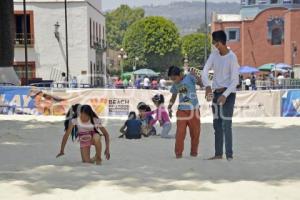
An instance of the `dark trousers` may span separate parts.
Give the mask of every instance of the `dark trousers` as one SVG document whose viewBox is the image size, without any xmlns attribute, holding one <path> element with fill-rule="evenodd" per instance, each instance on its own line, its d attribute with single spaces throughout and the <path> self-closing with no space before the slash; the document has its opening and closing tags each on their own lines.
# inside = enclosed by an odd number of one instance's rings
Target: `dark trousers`
<svg viewBox="0 0 300 200">
<path fill-rule="evenodd" d="M 217 102 L 218 98 L 223 94 L 221 93 L 217 93 L 215 92 L 214 94 L 212 110 L 213 110 L 214 118 L 213 124 L 215 132 L 215 156 L 221 156 L 223 155 L 223 151 L 224 139 L 225 137 L 225 145 L 226 155 L 227 157 L 231 157 L 233 156 L 232 143 L 232 119 L 234 108 L 235 103 L 236 95 L 235 93 L 230 94 L 227 98 L 226 102 L 223 106 L 217 105 Z"/>
</svg>

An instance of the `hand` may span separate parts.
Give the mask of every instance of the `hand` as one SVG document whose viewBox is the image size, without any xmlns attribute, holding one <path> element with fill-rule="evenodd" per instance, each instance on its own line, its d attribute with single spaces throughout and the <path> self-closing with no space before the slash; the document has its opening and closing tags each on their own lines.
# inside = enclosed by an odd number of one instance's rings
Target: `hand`
<svg viewBox="0 0 300 200">
<path fill-rule="evenodd" d="M 213 97 L 213 93 L 211 87 L 206 87 L 205 97 L 208 102 L 212 101 Z"/>
<path fill-rule="evenodd" d="M 170 119 L 171 117 L 172 119 L 173 113 L 172 109 L 168 109 Z"/>
<path fill-rule="evenodd" d="M 105 155 L 107 160 L 110 160 L 110 152 L 109 148 L 106 148 L 105 153 L 104 151 L 104 155 Z"/>
<path fill-rule="evenodd" d="M 58 158 L 64 155 L 64 152 L 61 152 L 55 157 Z"/>
<path fill-rule="evenodd" d="M 218 104 L 222 106 L 226 103 L 226 99 L 228 99 L 223 95 L 219 97 L 217 101 L 217 105 Z"/>
</svg>

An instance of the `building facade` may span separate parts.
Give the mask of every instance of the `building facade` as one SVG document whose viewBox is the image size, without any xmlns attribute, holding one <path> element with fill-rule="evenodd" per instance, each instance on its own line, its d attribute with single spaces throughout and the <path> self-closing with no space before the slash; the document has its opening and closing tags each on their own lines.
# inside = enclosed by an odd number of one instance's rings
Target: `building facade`
<svg viewBox="0 0 300 200">
<path fill-rule="evenodd" d="M 106 55 L 105 51 L 106 47 L 105 21 L 105 17 L 101 10 L 101 0 L 73 0 L 67 2 L 68 20 L 69 77 L 71 78 L 76 77 L 78 82 L 95 86 L 103 86 L 106 81 Z M 63 81 L 62 73 L 66 71 L 66 48 L 64 0 L 26 0 L 27 4 L 27 32 L 28 54 L 28 75 L 30 80 L 35 79 L 52 80 L 58 82 Z M 15 52 L 15 69 L 19 77 L 24 80 L 25 76 L 24 35 L 24 27 L 23 0 L 14 0 L 15 19 L 16 27 Z"/>
<path fill-rule="evenodd" d="M 227 33 L 228 41 L 228 46 L 236 53 L 241 65 L 246 65 L 258 67 L 267 63 L 286 63 L 294 66 L 300 64 L 300 53 L 298 50 L 300 46 L 300 36 L 299 32 L 300 28 L 300 0 L 241 0 L 241 9 L 239 15 L 218 14 L 214 13 L 212 21 L 212 31 L 223 30 Z"/>
</svg>

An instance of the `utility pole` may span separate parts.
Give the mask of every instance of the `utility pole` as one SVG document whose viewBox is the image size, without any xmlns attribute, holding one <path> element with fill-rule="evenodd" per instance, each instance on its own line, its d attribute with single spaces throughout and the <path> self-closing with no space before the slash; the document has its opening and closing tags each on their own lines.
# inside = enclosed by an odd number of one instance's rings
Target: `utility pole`
<svg viewBox="0 0 300 200">
<path fill-rule="evenodd" d="M 68 53 L 69 55 L 68 50 L 68 24 L 67 9 L 67 0 L 64 1 L 65 9 L 65 30 L 66 46 L 66 80 L 68 84 L 66 85 L 69 85 L 69 57 Z"/>
<path fill-rule="evenodd" d="M 27 21 L 26 0 L 23 0 L 23 16 L 24 20 L 23 22 L 24 30 L 23 28 L 24 40 L 24 44 L 25 60 L 25 85 L 28 85 L 29 81 L 28 83 L 28 38 L 27 31 L 28 33 L 27 28 Z"/>
<path fill-rule="evenodd" d="M 208 55 L 208 24 L 207 20 L 208 22 L 207 17 L 207 0 L 205 0 L 205 54 L 204 59 L 205 63 L 206 63 Z"/>
</svg>

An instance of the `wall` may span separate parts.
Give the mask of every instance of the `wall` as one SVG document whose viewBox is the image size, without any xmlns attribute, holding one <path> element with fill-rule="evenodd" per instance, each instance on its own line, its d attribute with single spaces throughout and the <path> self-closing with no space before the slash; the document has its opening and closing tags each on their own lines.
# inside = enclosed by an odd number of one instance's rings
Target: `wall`
<svg viewBox="0 0 300 200">
<path fill-rule="evenodd" d="M 242 45 L 242 50 L 243 64 L 254 66 L 260 66 L 264 64 L 274 62 L 276 63 L 283 62 L 284 58 L 284 50 L 283 52 L 284 45 L 271 45 L 268 40 L 267 35 L 268 37 L 268 31 L 267 22 L 271 16 L 276 17 L 284 17 L 284 13 L 286 12 L 286 8 L 272 8 L 274 9 L 269 9 L 263 12 L 256 16 L 256 18 L 252 21 L 243 21 L 243 30 L 244 36 L 243 34 L 244 39 Z"/>
<path fill-rule="evenodd" d="M 100 52 L 95 52 L 97 51 L 93 48 L 90 48 L 90 36 L 89 32 L 90 28 L 89 29 L 90 19 L 92 20 L 92 25 L 93 27 L 93 22 L 99 26 L 100 23 L 101 25 L 101 36 L 100 41 L 103 40 L 107 41 L 106 40 L 106 35 L 105 31 L 106 31 L 105 21 L 105 17 L 101 15 L 101 11 L 92 6 L 88 6 L 87 9 L 87 13 L 88 33 L 88 44 L 87 44 L 89 48 L 88 49 L 88 65 L 90 66 L 90 62 L 91 62 L 97 66 L 97 65 L 101 65 L 101 61 L 103 64 L 103 69 L 102 69 L 105 73 L 100 75 L 101 76 L 106 76 L 106 53 L 101 54 Z M 91 73 L 90 68 L 89 68 L 88 72 Z M 99 29 L 98 27 L 98 31 L 99 33 Z M 98 59 L 95 58 L 99 57 L 98 58 Z"/>
<path fill-rule="evenodd" d="M 242 32 L 241 23 L 239 22 L 225 22 L 221 23 L 214 23 L 214 27 L 213 25 L 212 30 L 216 31 L 219 30 L 224 30 L 228 28 L 240 28 L 240 36 L 242 36 L 243 33 Z M 240 40 L 238 41 L 234 41 L 232 42 L 228 41 L 227 44 L 230 48 L 237 56 L 239 63 L 242 63 L 242 50 L 241 46 L 242 42 L 242 37 L 240 37 Z"/>
<path fill-rule="evenodd" d="M 63 1 L 57 2 L 33 2 L 32 1 L 27 3 L 27 10 L 32 10 L 34 14 L 34 29 L 35 43 L 34 48 L 29 48 L 29 61 L 35 61 L 36 65 L 36 77 L 40 77 L 44 79 L 54 79 L 53 75 L 53 71 L 66 72 L 65 39 L 65 21 L 64 5 Z M 89 18 L 92 18 L 103 26 L 105 23 L 105 19 L 100 10 L 96 10 L 96 8 L 101 9 L 101 0 L 89 0 L 90 4 L 84 1 L 73 1 L 68 3 L 68 31 L 69 53 L 69 67 L 70 75 L 79 77 L 79 82 L 88 83 L 90 79 L 86 76 L 81 76 L 82 71 L 89 73 L 90 65 L 90 61 L 96 64 L 96 59 L 95 50 L 90 48 Z M 24 48 L 15 48 L 15 61 L 24 61 Z M 60 36 L 60 43 L 55 37 L 54 32 L 56 21 L 60 24 L 59 30 Z M 23 3 L 15 3 L 15 10 L 23 11 Z M 105 55 L 103 53 L 103 61 L 106 62 Z"/>
<path fill-rule="evenodd" d="M 285 16 L 285 20 L 286 22 L 285 27 L 286 33 L 286 37 L 284 49 L 285 54 L 284 59 L 285 63 L 291 63 L 292 65 L 292 43 L 295 42 L 298 47 L 298 53 L 295 60 L 295 64 L 300 64 L 300 36 L 299 32 L 300 28 L 300 9 L 296 10 L 292 10 L 291 12 L 287 12 Z"/>
<path fill-rule="evenodd" d="M 63 72 L 66 72 L 65 40 L 64 6 L 63 3 L 27 3 L 27 10 L 33 10 L 34 14 L 34 23 L 35 31 L 34 29 L 35 42 L 34 49 L 30 49 L 30 54 L 29 61 L 36 61 L 36 76 L 46 79 L 51 79 L 51 72 L 54 68 Z M 82 16 L 86 16 L 86 7 L 84 2 L 80 2 L 76 3 L 68 3 L 68 18 L 69 64 L 70 74 L 75 75 L 79 75 L 81 70 L 87 67 L 86 65 L 87 61 L 87 50 L 86 41 L 87 39 L 84 34 L 87 26 L 85 18 Z M 54 35 L 54 25 L 57 21 L 60 25 L 59 29 L 60 37 L 60 42 L 58 42 Z M 22 53 L 23 49 L 16 49 L 16 61 L 24 60 Z M 15 10 L 22 10 L 22 4 L 15 3 Z"/>
<path fill-rule="evenodd" d="M 291 57 L 291 42 L 296 41 L 298 48 L 298 54 L 295 61 L 296 64 L 300 63 L 300 36 L 299 32 L 300 28 L 300 9 L 288 10 L 285 8 L 272 8 L 264 11 L 257 15 L 254 20 L 246 20 L 239 22 L 213 22 L 212 27 L 212 31 L 217 30 L 233 27 L 241 27 L 240 34 L 241 32 L 240 42 L 229 42 L 228 44 L 231 48 L 237 55 L 239 61 L 241 65 L 260 66 L 264 64 L 273 62 L 278 63 L 284 62 L 288 64 L 292 64 Z M 281 17 L 285 19 L 285 39 L 283 45 L 271 45 L 268 40 L 268 30 L 267 23 L 270 17 Z"/>
</svg>

